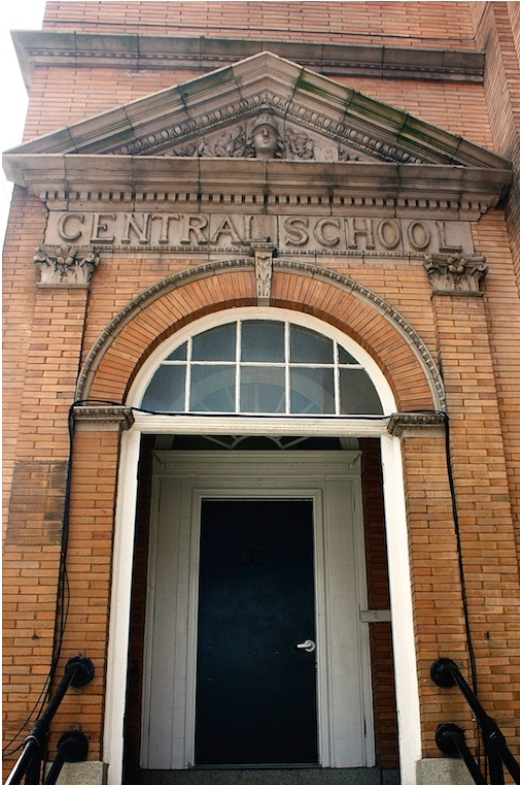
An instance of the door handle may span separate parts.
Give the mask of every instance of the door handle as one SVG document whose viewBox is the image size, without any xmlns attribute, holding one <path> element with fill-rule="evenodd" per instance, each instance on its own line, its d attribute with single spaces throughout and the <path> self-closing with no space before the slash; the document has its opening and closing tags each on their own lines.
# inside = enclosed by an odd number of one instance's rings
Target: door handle
<svg viewBox="0 0 520 785">
<path fill-rule="evenodd" d="M 307 639 L 307 640 L 301 643 L 297 644 L 296 648 L 302 650 L 309 652 L 313 652 L 316 648 L 316 646 L 315 642 L 309 639 Z"/>
</svg>

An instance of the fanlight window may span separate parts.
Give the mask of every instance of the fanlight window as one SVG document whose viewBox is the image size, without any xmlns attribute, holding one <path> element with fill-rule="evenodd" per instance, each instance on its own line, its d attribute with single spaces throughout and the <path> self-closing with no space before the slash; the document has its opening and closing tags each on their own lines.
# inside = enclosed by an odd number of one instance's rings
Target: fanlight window
<svg viewBox="0 0 520 785">
<path fill-rule="evenodd" d="M 141 406 L 149 411 L 175 413 L 220 413 L 300 415 L 380 415 L 383 411 L 378 394 L 368 374 L 354 356 L 336 341 L 307 328 L 282 321 L 253 320 L 236 321 L 212 328 L 190 338 L 177 348 L 162 361 L 146 389 Z"/>
</svg>

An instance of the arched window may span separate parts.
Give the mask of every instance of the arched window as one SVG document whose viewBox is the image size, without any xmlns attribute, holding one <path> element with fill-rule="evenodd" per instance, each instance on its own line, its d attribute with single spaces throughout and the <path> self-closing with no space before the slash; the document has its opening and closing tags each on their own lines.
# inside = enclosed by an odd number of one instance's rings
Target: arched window
<svg viewBox="0 0 520 785">
<path fill-rule="evenodd" d="M 233 321 L 209 329 L 189 338 L 162 360 L 146 388 L 141 405 L 143 409 L 156 412 L 177 413 L 314 415 L 381 415 L 383 410 L 379 396 L 370 377 L 358 360 L 337 341 L 305 327 L 285 321 L 252 318 Z"/>
</svg>

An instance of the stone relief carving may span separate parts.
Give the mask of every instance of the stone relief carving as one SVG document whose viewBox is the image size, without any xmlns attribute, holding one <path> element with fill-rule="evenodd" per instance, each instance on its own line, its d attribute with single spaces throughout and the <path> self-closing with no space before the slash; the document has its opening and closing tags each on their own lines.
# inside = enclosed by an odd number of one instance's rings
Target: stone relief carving
<svg viewBox="0 0 520 785">
<path fill-rule="evenodd" d="M 33 260 L 41 275 L 40 284 L 50 286 L 88 286 L 94 272 L 100 264 L 100 258 L 96 251 L 89 247 L 85 247 L 69 245 L 41 245 L 36 250 L 36 254 Z"/>
<path fill-rule="evenodd" d="M 296 132 L 288 127 L 286 136 L 287 144 L 289 150 L 296 157 L 303 160 L 313 160 L 315 157 L 314 146 L 314 142 L 306 132 Z"/>
<path fill-rule="evenodd" d="M 450 254 L 434 253 L 426 256 L 424 266 L 429 276 L 434 292 L 441 293 L 455 293 L 474 294 L 480 292 L 480 283 L 489 270 L 485 257 L 479 254 L 465 256 L 458 253 Z"/>
<path fill-rule="evenodd" d="M 189 157 L 280 158 L 291 160 L 337 160 L 344 161 L 369 160 L 394 161 L 404 163 L 427 163 L 423 159 L 380 139 L 364 130 L 358 130 L 346 121 L 339 121 L 267 91 L 262 92 L 181 122 L 175 125 L 147 135 L 114 149 L 112 154 L 129 155 L 157 155 Z M 278 135 L 277 146 L 264 148 L 259 129 L 268 136 Z"/>
<path fill-rule="evenodd" d="M 283 144 L 278 124 L 273 115 L 265 112 L 259 115 L 253 124 L 250 141 L 246 151 L 247 157 L 254 157 L 258 159 L 265 160 L 283 157 Z"/>
<path fill-rule="evenodd" d="M 258 305 L 268 305 L 271 297 L 272 274 L 273 270 L 273 258 L 275 254 L 275 245 L 268 241 L 264 242 L 252 241 L 251 247 L 254 254 L 257 297 L 257 301 Z"/>
</svg>

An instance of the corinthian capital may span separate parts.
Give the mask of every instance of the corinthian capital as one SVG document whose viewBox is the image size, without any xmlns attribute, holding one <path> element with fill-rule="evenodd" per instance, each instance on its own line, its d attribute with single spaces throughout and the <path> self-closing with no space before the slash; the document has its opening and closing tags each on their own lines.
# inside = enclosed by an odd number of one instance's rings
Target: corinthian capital
<svg viewBox="0 0 520 785">
<path fill-rule="evenodd" d="M 424 265 L 435 293 L 466 294 L 478 294 L 480 290 L 480 282 L 488 272 L 488 268 L 485 257 L 481 255 L 462 255 L 457 253 L 449 254 L 435 253 L 426 257 Z"/>
<path fill-rule="evenodd" d="M 33 260 L 41 275 L 39 286 L 88 287 L 93 274 L 100 262 L 100 258 L 94 248 L 68 245 L 40 245 L 36 250 L 36 254 Z"/>
</svg>

